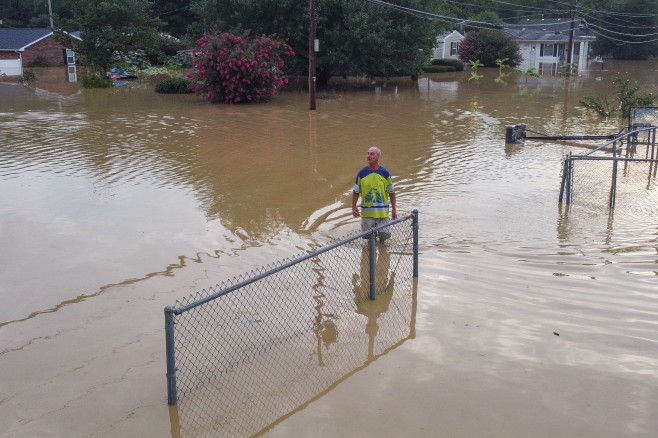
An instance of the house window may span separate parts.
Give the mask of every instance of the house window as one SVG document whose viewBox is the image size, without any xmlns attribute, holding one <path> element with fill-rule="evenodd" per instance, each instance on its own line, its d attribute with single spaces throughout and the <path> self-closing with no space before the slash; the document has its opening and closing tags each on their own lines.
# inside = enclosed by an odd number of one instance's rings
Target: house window
<svg viewBox="0 0 658 438">
<path fill-rule="evenodd" d="M 74 51 L 70 49 L 66 49 L 66 56 L 67 64 L 69 65 L 73 65 L 76 63 Z"/>
<path fill-rule="evenodd" d="M 74 65 L 69 65 L 67 68 L 68 77 L 68 81 L 71 82 L 77 82 L 77 75 L 76 66 Z"/>
<path fill-rule="evenodd" d="M 557 56 L 558 54 L 558 49 L 557 44 L 546 44 L 542 43 L 540 49 L 540 56 L 545 57 L 550 57 Z"/>
<path fill-rule="evenodd" d="M 456 56 L 458 48 L 458 42 L 454 41 L 452 43 L 451 41 L 450 54 L 452 56 Z"/>
</svg>

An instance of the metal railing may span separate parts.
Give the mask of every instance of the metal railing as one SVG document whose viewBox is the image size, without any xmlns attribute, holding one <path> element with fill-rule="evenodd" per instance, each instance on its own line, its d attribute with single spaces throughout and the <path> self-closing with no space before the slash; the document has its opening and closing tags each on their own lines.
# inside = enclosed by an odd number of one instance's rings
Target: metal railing
<svg viewBox="0 0 658 438">
<path fill-rule="evenodd" d="M 620 135 L 585 154 L 579 155 L 569 153 L 564 160 L 559 201 L 570 205 L 576 195 L 580 203 L 595 205 L 605 201 L 609 209 L 613 208 L 621 195 L 633 202 L 654 202 L 658 197 L 658 190 L 654 189 L 658 165 L 658 154 L 656 148 L 656 126 L 640 127 L 635 126 L 635 129 Z"/>
<path fill-rule="evenodd" d="M 300 343 L 315 342 L 326 327 L 336 328 L 365 317 L 366 332 L 372 331 L 383 311 L 363 311 L 369 302 L 390 305 L 395 288 L 412 283 L 410 278 L 418 276 L 418 211 L 410 214 L 293 259 L 283 260 L 190 296 L 165 309 L 168 403 L 173 406 L 180 399 L 205 388 L 248 386 L 262 378 L 259 373 L 270 367 L 277 369 L 279 374 L 284 375 L 287 367 L 300 368 L 297 355 L 292 353 Z M 377 236 L 391 234 L 385 242 L 377 243 Z M 255 363 L 261 364 L 252 373 L 248 372 Z M 238 383 L 233 377 L 240 375 Z"/>
</svg>

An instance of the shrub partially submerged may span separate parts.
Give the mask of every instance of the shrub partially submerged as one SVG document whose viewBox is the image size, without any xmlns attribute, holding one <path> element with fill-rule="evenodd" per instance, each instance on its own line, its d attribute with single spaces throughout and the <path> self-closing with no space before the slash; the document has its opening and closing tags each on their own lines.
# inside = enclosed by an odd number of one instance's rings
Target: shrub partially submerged
<svg viewBox="0 0 658 438">
<path fill-rule="evenodd" d="M 454 71 L 464 71 L 464 63 L 458 59 L 440 58 L 431 60 L 431 65 L 436 66 L 452 66 L 454 69 Z"/>
<path fill-rule="evenodd" d="M 637 81 L 632 82 L 628 77 L 615 76 L 612 82 L 618 87 L 614 97 L 592 96 L 585 96 L 580 100 L 580 104 L 586 108 L 595 111 L 604 117 L 611 117 L 620 109 L 622 117 L 627 118 L 632 107 L 653 106 L 657 97 L 651 93 L 643 94 L 637 94 L 640 90 L 640 86 Z"/>
<path fill-rule="evenodd" d="M 156 84 L 155 91 L 156 93 L 167 94 L 184 94 L 194 92 L 189 88 L 192 83 L 189 79 L 183 78 L 171 78 L 162 81 Z"/>
<path fill-rule="evenodd" d="M 86 74 L 82 74 L 80 77 L 80 84 L 82 88 L 109 88 L 113 86 L 113 82 L 111 78 L 107 76 L 104 72 L 97 71 L 93 71 Z"/>
<path fill-rule="evenodd" d="M 423 71 L 426 73 L 438 73 L 455 72 L 456 70 L 454 66 L 446 65 L 429 65 L 431 66 L 427 66 L 423 67 Z"/>
</svg>

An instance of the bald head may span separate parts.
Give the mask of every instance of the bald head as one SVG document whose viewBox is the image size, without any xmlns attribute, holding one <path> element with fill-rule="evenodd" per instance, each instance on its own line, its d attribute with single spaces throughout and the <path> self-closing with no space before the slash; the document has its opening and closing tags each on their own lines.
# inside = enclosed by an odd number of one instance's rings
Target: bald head
<svg viewBox="0 0 658 438">
<path fill-rule="evenodd" d="M 379 148 L 373 146 L 368 149 L 367 155 L 367 159 L 368 165 L 370 169 L 375 170 L 379 168 L 379 164 L 378 162 L 381 155 L 381 152 Z"/>
</svg>

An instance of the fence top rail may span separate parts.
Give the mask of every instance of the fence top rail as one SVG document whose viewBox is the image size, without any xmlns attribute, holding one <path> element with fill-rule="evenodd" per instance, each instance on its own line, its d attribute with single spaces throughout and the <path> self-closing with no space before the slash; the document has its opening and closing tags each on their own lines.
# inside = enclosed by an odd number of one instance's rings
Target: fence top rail
<svg viewBox="0 0 658 438">
<path fill-rule="evenodd" d="M 599 156 L 577 155 L 571 155 L 567 158 L 576 161 L 604 161 L 637 162 L 645 162 L 654 163 L 658 162 L 658 158 L 648 158 L 622 157 L 618 156 L 614 157 L 610 156 Z"/>
<path fill-rule="evenodd" d="M 288 261 L 265 272 L 255 276 L 229 287 L 225 288 L 220 291 L 178 308 L 167 306 L 164 312 L 179 315 L 187 311 L 206 303 L 214 300 L 221 296 L 237 290 L 250 284 L 263 279 L 290 267 L 305 261 L 336 248 L 369 235 L 372 235 L 380 229 L 392 226 L 399 223 L 412 219 L 418 214 L 415 211 L 404 216 L 375 227 L 321 248 Z"/>
<path fill-rule="evenodd" d="M 598 146 L 592 150 L 582 156 L 587 156 L 599 151 L 604 148 L 610 145 L 615 145 L 619 141 L 630 136 L 632 136 L 642 132 L 649 131 L 653 130 L 655 135 L 655 132 L 658 128 L 658 126 L 649 126 L 647 127 L 639 128 L 628 132 L 624 134 L 619 135 L 613 139 L 606 142 Z"/>
</svg>

